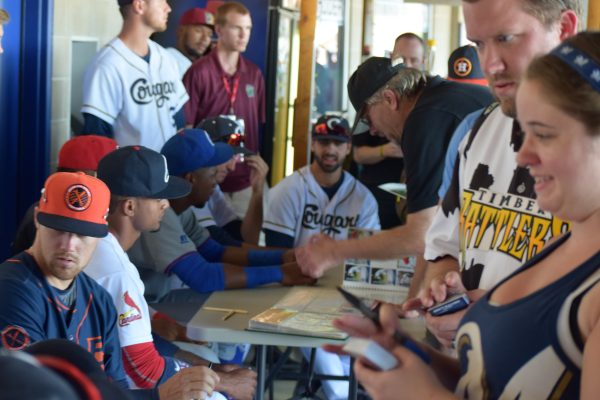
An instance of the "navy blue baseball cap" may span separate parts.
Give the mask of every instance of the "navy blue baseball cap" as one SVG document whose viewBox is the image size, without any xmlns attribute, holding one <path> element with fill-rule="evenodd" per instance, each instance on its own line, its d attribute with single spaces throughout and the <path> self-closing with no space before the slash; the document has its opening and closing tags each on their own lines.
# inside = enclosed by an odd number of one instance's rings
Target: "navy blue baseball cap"
<svg viewBox="0 0 600 400">
<path fill-rule="evenodd" d="M 161 152 L 166 158 L 169 170 L 175 175 L 181 176 L 189 172 L 195 171 L 200 168 L 210 167 L 222 164 L 228 161 L 232 158 L 234 153 L 232 148 L 228 145 L 220 142 L 214 143 L 210 138 L 207 132 L 201 129 L 182 129 L 169 139 L 164 145 Z"/>
<path fill-rule="evenodd" d="M 220 115 L 221 116 L 207 118 L 203 119 L 196 127 L 204 130 L 208 133 L 211 140 L 215 142 L 222 142 L 231 146 L 233 150 L 234 154 L 254 155 L 255 153 L 251 151 L 244 146 L 244 138 L 243 129 L 238 122 L 226 116 Z"/>
<path fill-rule="evenodd" d="M 166 159 L 162 154 L 142 146 L 127 146 L 113 151 L 101 159 L 98 165 L 97 175 L 108 187 L 112 194 L 121 196 L 138 197 L 158 199 L 173 199 L 183 197 L 191 192 L 191 184 L 179 177 L 170 175 Z"/>
</svg>

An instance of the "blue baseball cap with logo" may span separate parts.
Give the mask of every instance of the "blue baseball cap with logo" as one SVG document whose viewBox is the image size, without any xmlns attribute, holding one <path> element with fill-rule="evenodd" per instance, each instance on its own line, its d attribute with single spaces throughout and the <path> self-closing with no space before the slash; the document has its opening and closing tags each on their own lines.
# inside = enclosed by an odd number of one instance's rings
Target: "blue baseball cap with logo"
<svg viewBox="0 0 600 400">
<path fill-rule="evenodd" d="M 169 170 L 172 174 L 180 176 L 198 169 L 210 167 L 225 163 L 233 157 L 233 149 L 229 145 L 220 142 L 214 143 L 210 138 L 207 132 L 201 129 L 182 129 L 169 139 L 164 145 L 161 152 L 166 158 Z"/>
</svg>

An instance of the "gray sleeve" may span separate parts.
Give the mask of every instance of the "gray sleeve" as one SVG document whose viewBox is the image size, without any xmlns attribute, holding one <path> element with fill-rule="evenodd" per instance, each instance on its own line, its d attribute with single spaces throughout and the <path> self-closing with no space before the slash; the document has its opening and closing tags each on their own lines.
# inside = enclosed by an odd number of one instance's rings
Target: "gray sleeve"
<svg viewBox="0 0 600 400">
<path fill-rule="evenodd" d="M 161 224 L 160 230 L 153 232 L 144 232 L 133 247 L 128 252 L 133 263 L 139 268 L 145 268 L 152 269 L 158 272 L 168 273 L 167 269 L 173 262 L 186 254 L 197 251 L 197 247 L 210 237 L 207 231 L 198 224 L 191 209 L 187 210 L 178 217 L 170 207 L 166 212 Z"/>
</svg>

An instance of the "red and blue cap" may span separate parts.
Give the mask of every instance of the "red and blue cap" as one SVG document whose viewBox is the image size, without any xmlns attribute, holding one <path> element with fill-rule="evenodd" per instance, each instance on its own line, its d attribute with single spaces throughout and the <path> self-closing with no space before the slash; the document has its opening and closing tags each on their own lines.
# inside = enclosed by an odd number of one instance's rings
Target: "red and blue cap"
<svg viewBox="0 0 600 400">
<path fill-rule="evenodd" d="M 312 140 L 323 140 L 328 139 L 343 142 L 350 142 L 350 127 L 348 122 L 346 119 L 336 115 L 325 114 L 320 117 L 313 126 L 312 133 Z"/>
<path fill-rule="evenodd" d="M 84 236 L 97 237 L 105 237 L 108 232 L 108 223 L 106 219 L 108 212 L 110 197 L 110 192 L 107 186 L 100 179 L 87 175 L 82 172 L 58 172 L 49 176 L 44 185 L 38 208 L 37 220 L 42 225 L 59 231 L 68 232 Z"/>
<path fill-rule="evenodd" d="M 128 146 L 118 149 L 108 154 L 99 162 L 97 175 L 109 188 L 112 194 L 127 197 L 137 197 L 157 199 L 173 199 L 183 197 L 190 193 L 191 185 L 183 179 L 169 174 L 166 157 L 151 149 L 141 146 Z"/>
<path fill-rule="evenodd" d="M 180 26 L 191 25 L 204 25 L 214 29 L 215 21 L 214 15 L 206 9 L 196 7 L 188 10 L 181 16 L 179 23 Z"/>
<path fill-rule="evenodd" d="M 210 167 L 222 164 L 230 160 L 233 156 L 233 149 L 225 143 L 220 142 L 214 143 L 210 138 L 207 132 L 201 129 L 182 129 L 169 139 L 164 145 L 160 152 L 166 157 L 169 170 L 173 175 L 181 176 L 189 172 L 202 168 Z"/>
</svg>

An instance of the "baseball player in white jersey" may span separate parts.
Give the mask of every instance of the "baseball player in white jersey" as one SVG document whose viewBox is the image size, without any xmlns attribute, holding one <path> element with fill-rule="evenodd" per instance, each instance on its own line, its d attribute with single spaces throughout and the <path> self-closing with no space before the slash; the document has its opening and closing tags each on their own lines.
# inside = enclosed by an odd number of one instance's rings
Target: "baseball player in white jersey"
<svg viewBox="0 0 600 400">
<path fill-rule="evenodd" d="M 326 114 L 318 120 L 313 129 L 311 149 L 313 154 L 313 160 L 311 164 L 298 170 L 271 189 L 269 196 L 269 205 L 263 226 L 268 246 L 293 247 L 305 244 L 309 237 L 317 233 L 323 233 L 335 239 L 347 239 L 348 228 L 355 227 L 370 229 L 380 229 L 377 203 L 369 190 L 348 173 L 342 170 L 342 165 L 350 150 L 350 140 L 348 123 L 341 117 Z"/>
<path fill-rule="evenodd" d="M 169 206 L 167 200 L 188 195 L 192 188 L 185 180 L 169 175 L 165 159 L 161 154 L 140 146 L 127 146 L 114 151 L 101 160 L 98 167 L 98 177 L 105 182 L 112 192 L 111 206 L 107 220 L 109 233 L 99 244 L 85 272 L 109 292 L 118 314 L 117 328 L 125 369 L 131 387 L 148 388 L 160 386 L 171 378 L 182 374 L 181 369 L 193 365 L 207 365 L 207 361 L 169 344 L 159 337 L 153 337 L 148 306 L 144 297 L 144 287 L 138 271 L 125 252 L 139 237 L 142 231 L 159 229 L 165 211 Z M 207 383 L 219 386 L 216 390 L 225 391 L 236 398 L 250 398 L 254 392 L 255 374 L 246 370 L 231 373 L 235 368 L 231 367 L 226 371 L 215 369 L 219 376 L 206 375 Z M 239 389 L 234 386 L 241 383 L 249 387 Z M 195 374 L 208 373 L 204 368 Z M 164 346 L 176 348 L 170 350 Z M 237 380 L 232 384 L 234 376 Z"/>
<path fill-rule="evenodd" d="M 120 146 L 141 145 L 159 151 L 164 143 L 184 124 L 182 107 L 188 101 L 188 96 L 182 83 L 176 62 L 164 48 L 149 39 L 151 34 L 166 29 L 167 16 L 171 10 L 165 0 L 145 2 L 129 0 L 118 0 L 124 20 L 122 29 L 119 35 L 105 46 L 94 58 L 86 70 L 83 86 L 83 105 L 81 110 L 84 116 L 84 134 L 91 133 L 113 136 Z"/>
<path fill-rule="evenodd" d="M 314 234 L 323 233 L 335 239 L 347 239 L 348 228 L 355 227 L 370 229 L 380 229 L 377 202 L 369 190 L 348 173 L 342 170 L 342 165 L 351 148 L 348 122 L 343 118 L 332 115 L 325 115 L 318 119 L 313 129 L 311 149 L 313 154 L 313 160 L 311 164 L 298 170 L 271 189 L 269 193 L 269 204 L 263 225 L 267 246 L 292 247 L 302 245 Z M 317 349 L 314 362 L 316 373 L 324 375 L 345 376 L 349 375 L 349 359 Z M 328 400 L 346 399 L 348 395 L 348 383 L 343 381 L 322 381 L 322 388 Z M 309 359 L 310 349 L 302 348 L 303 354 Z"/>
</svg>

